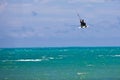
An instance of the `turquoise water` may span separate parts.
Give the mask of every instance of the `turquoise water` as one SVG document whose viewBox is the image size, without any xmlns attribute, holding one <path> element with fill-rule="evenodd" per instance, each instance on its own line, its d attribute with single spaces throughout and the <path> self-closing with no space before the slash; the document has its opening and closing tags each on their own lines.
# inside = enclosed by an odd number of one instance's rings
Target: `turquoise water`
<svg viewBox="0 0 120 80">
<path fill-rule="evenodd" d="M 0 80 L 120 80 L 120 47 L 68 47 L 64 48 L 1 48 L 0 51 Z"/>
</svg>

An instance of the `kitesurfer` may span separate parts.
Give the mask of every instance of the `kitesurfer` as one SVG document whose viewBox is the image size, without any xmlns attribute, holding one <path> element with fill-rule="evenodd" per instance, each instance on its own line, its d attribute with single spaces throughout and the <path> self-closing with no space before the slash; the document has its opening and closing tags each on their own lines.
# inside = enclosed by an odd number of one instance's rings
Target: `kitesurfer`
<svg viewBox="0 0 120 80">
<path fill-rule="evenodd" d="M 84 20 L 85 19 L 82 19 L 80 20 L 81 28 L 86 28 L 87 26 Z"/>
</svg>

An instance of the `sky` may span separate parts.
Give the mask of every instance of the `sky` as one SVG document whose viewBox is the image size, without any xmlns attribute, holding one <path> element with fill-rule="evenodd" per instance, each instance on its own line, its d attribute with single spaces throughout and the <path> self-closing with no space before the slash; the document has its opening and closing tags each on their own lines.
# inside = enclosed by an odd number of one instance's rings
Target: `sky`
<svg viewBox="0 0 120 80">
<path fill-rule="evenodd" d="M 82 46 L 120 46 L 120 0 L 0 0 L 0 48 L 23 47 L 63 47 Z M 88 28 L 83 29 L 79 29 L 78 26 L 80 25 L 79 20 L 77 14 L 79 14 L 81 18 L 85 20 L 88 26 Z"/>
</svg>

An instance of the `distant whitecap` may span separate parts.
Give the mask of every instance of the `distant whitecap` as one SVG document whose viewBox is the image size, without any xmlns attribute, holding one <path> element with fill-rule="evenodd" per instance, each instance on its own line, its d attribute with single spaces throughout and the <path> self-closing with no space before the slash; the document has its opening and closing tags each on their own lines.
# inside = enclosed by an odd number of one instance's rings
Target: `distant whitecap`
<svg viewBox="0 0 120 80">
<path fill-rule="evenodd" d="M 49 59 L 54 59 L 54 57 L 49 57 Z"/>
<path fill-rule="evenodd" d="M 88 73 L 84 72 L 77 72 L 77 75 L 86 75 Z"/>
<path fill-rule="evenodd" d="M 15 61 L 27 62 L 35 62 L 42 61 L 42 59 L 20 59 Z"/>
<path fill-rule="evenodd" d="M 41 59 L 20 59 L 16 60 L 2 60 L 2 62 L 14 61 L 17 62 L 39 62 L 43 60 Z"/>
<path fill-rule="evenodd" d="M 120 57 L 120 55 L 112 55 L 112 57 Z"/>
<path fill-rule="evenodd" d="M 86 65 L 89 67 L 93 67 L 95 65 L 90 64 Z"/>
</svg>

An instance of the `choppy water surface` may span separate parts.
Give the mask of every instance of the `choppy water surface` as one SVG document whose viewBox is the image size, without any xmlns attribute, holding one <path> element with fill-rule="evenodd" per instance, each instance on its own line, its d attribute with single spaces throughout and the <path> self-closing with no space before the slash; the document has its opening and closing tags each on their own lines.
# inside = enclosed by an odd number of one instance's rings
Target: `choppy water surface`
<svg viewBox="0 0 120 80">
<path fill-rule="evenodd" d="M 0 80 L 120 80 L 120 47 L 70 47 L 68 48 L 9 48 L 1 48 L 0 51 Z"/>
</svg>

